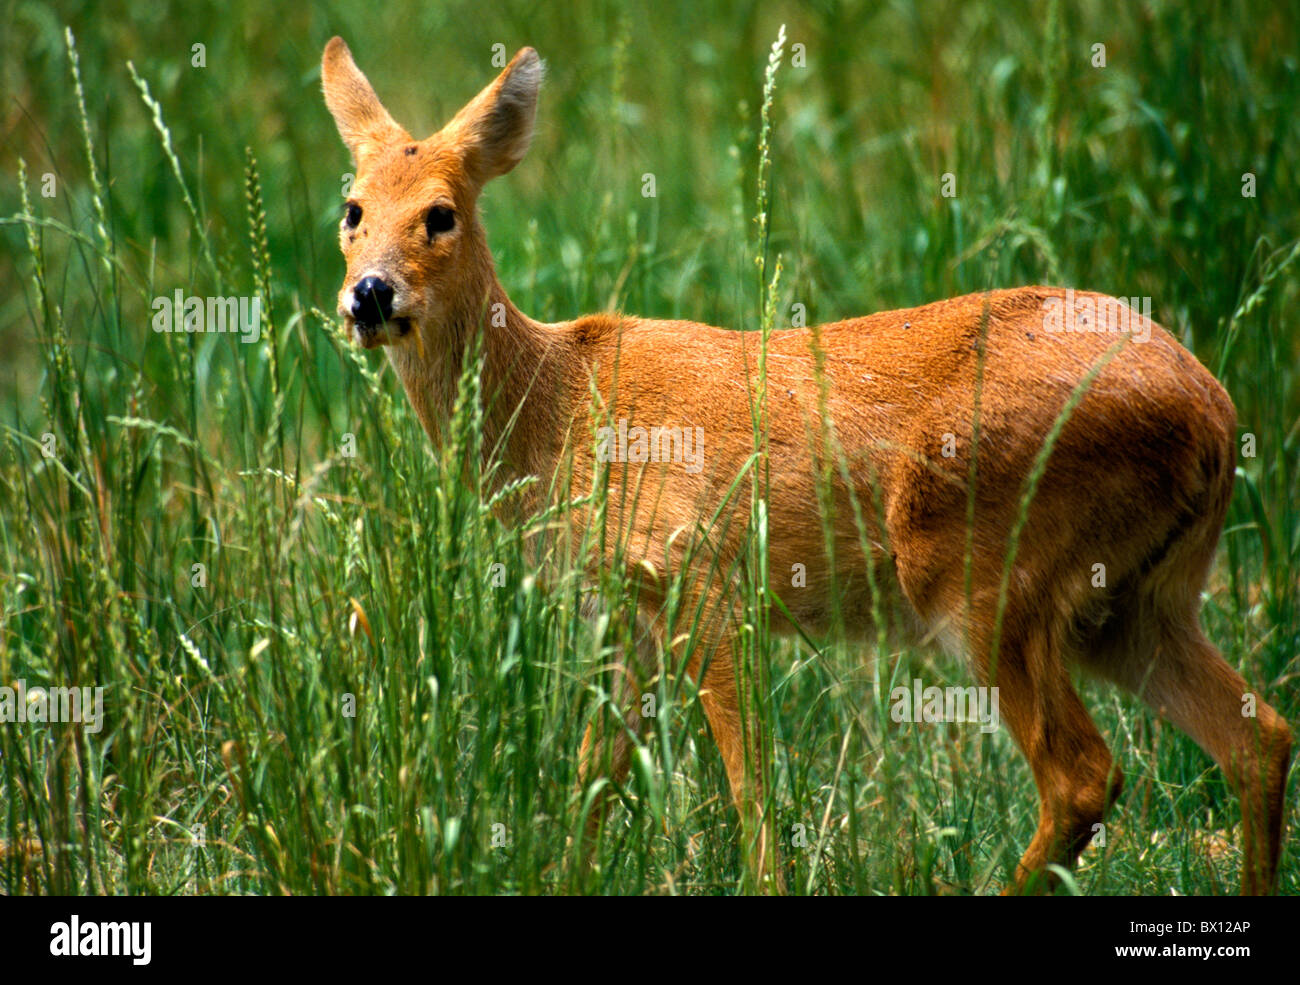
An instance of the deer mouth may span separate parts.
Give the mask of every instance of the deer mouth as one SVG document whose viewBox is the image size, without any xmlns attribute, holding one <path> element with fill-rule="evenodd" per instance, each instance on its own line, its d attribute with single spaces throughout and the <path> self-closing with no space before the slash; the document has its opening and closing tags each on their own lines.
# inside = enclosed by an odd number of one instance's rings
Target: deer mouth
<svg viewBox="0 0 1300 985">
<path fill-rule="evenodd" d="M 363 348 L 370 349 L 394 342 L 411 332 L 411 320 L 402 316 L 383 322 L 368 322 L 353 320 L 351 325 L 354 341 Z"/>
</svg>

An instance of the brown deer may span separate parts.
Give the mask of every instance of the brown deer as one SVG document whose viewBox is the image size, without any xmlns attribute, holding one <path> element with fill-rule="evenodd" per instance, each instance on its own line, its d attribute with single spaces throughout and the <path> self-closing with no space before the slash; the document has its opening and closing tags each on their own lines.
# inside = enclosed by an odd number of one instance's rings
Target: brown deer
<svg viewBox="0 0 1300 985">
<path fill-rule="evenodd" d="M 1234 484 L 1235 406 L 1215 378 L 1164 329 L 1144 319 L 1135 331 L 1128 308 L 1098 294 L 1031 287 L 968 296 L 770 336 L 765 360 L 770 584 L 785 585 L 795 565 L 804 565 L 806 583 L 781 592 L 790 616 L 771 610 L 775 630 L 868 632 L 878 589 L 914 615 L 915 628 L 966 654 L 982 684 L 999 687 L 1001 717 L 1032 768 L 1040 799 L 1039 825 L 1007 891 L 1044 890 L 1048 864 L 1072 865 L 1122 788 L 1122 775 L 1071 682 L 1070 667 L 1078 666 L 1132 691 L 1193 738 L 1221 766 L 1242 801 L 1243 893 L 1267 893 L 1275 887 L 1291 739 L 1286 721 L 1255 695 L 1199 629 L 1199 604 Z M 636 610 L 652 641 L 672 652 L 681 639 L 668 616 L 670 583 L 681 586 L 673 612 L 692 621 L 685 671 L 697 684 L 760 875 L 775 867 L 772 824 L 751 750 L 761 748 L 736 667 L 741 613 L 734 595 L 752 500 L 734 489 L 752 456 L 761 333 L 607 313 L 546 325 L 515 309 L 496 276 L 476 204 L 484 184 L 516 167 L 530 145 L 543 65 L 527 47 L 437 134 L 415 141 L 387 112 L 337 36 L 323 50 L 323 96 L 357 168 L 339 235 L 347 267 L 338 311 L 360 346 L 383 346 L 428 436 L 437 443 L 472 342 L 481 332 L 485 443 L 506 478 L 540 477 L 521 515 L 564 486 L 587 490 L 607 478 L 609 506 L 599 514 L 572 509 L 576 524 L 606 523 L 613 534 L 597 565 L 620 565 L 637 584 Z M 627 727 L 589 727 L 579 762 L 584 779 L 626 777 L 645 665 L 623 667 L 617 694 Z M 621 454 L 593 439 L 593 406 L 621 429 L 646 428 L 669 454 Z M 1023 522 L 1017 519 L 1028 476 L 1072 394 L 1077 400 L 1047 457 Z M 700 467 L 673 453 L 688 432 L 702 436 Z M 1020 533 L 1008 579 L 1009 537 Z"/>
</svg>

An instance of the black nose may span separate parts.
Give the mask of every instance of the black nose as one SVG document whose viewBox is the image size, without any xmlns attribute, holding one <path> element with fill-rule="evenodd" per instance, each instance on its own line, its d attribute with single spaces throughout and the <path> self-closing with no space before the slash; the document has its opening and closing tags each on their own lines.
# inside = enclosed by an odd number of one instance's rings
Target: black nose
<svg viewBox="0 0 1300 985">
<path fill-rule="evenodd" d="M 393 288 L 382 279 L 375 276 L 367 276 L 360 280 L 353 288 L 352 314 L 355 319 L 364 324 L 374 324 L 390 321 L 392 314 Z"/>
</svg>

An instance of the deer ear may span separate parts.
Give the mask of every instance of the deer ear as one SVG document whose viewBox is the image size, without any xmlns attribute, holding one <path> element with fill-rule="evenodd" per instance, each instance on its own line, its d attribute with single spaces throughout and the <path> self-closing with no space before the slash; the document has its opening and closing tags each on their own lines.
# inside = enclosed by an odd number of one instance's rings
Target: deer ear
<svg viewBox="0 0 1300 985">
<path fill-rule="evenodd" d="M 326 44 L 322 60 L 322 79 L 325 102 L 336 123 L 342 139 L 349 149 L 356 164 L 382 147 L 394 143 L 411 141 L 409 134 L 395 122 L 382 105 L 370 83 L 357 67 L 346 43 L 337 35 Z"/>
<path fill-rule="evenodd" d="M 525 47 L 518 52 L 497 78 L 462 109 L 442 132 L 461 149 L 467 171 L 479 185 L 512 170 L 526 154 L 533 135 L 537 99 L 544 72 L 544 64 L 533 47 Z"/>
</svg>

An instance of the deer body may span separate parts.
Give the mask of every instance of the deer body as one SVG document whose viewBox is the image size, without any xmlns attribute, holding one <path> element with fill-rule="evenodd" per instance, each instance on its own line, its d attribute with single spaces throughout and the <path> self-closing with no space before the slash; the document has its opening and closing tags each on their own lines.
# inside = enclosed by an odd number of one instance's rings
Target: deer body
<svg viewBox="0 0 1300 985">
<path fill-rule="evenodd" d="M 1218 760 L 1243 801 L 1244 891 L 1269 892 L 1276 876 L 1290 735 L 1285 721 L 1260 700 L 1254 719 L 1241 716 L 1247 686 L 1199 631 L 1199 600 L 1230 498 L 1234 474 L 1235 410 L 1215 378 L 1161 327 L 1112 351 L 1122 328 L 1104 296 L 1035 287 L 974 295 L 822 326 L 771 333 L 767 346 L 764 415 L 767 438 L 770 583 L 801 629 L 866 634 L 873 628 L 871 580 L 919 629 L 969 658 L 981 683 L 998 685 L 1002 718 L 1033 769 L 1041 800 L 1039 829 L 1017 868 L 1015 887 L 1033 888 L 1047 863 L 1071 864 L 1121 789 L 1121 774 L 1070 682 L 1074 665 L 1136 692 Z M 482 332 L 486 450 L 499 458 L 506 477 L 540 476 L 524 512 L 541 505 L 559 476 L 583 492 L 607 474 L 609 546 L 596 565 L 624 564 L 637 578 L 639 617 L 662 646 L 683 631 L 665 622 L 667 575 L 685 570 L 686 612 L 696 611 L 702 647 L 687 657 L 743 819 L 756 830 L 759 872 L 773 862 L 768 823 L 756 815 L 762 792 L 743 751 L 756 735 L 738 694 L 733 647 L 740 614 L 734 594 L 749 512 L 748 480 L 734 489 L 753 453 L 761 335 L 694 324 L 598 314 L 555 325 L 535 322 L 513 307 L 497 279 L 475 207 L 481 184 L 517 164 L 530 141 L 541 67 L 527 48 L 441 132 L 417 143 L 388 116 L 340 38 L 325 48 L 325 97 L 359 171 L 341 233 L 348 269 L 339 308 L 361 345 L 383 345 L 428 435 L 438 442 L 472 338 Z M 591 430 L 598 425 L 700 436 L 695 458 L 601 454 Z M 1004 566 L 1026 479 L 1070 394 L 1098 364 L 1102 365 L 1061 432 L 1030 504 L 997 629 Z M 626 775 L 630 748 L 625 732 L 592 729 L 581 753 L 584 777 Z M 641 727 L 634 701 L 647 668 L 628 667 L 618 694 L 629 727 Z M 965 572 L 973 453 L 976 459 L 969 592 Z M 1057 331 L 1044 327 L 1051 306 L 1065 313 Z M 578 526 L 601 520 L 577 511 Z"/>
</svg>

